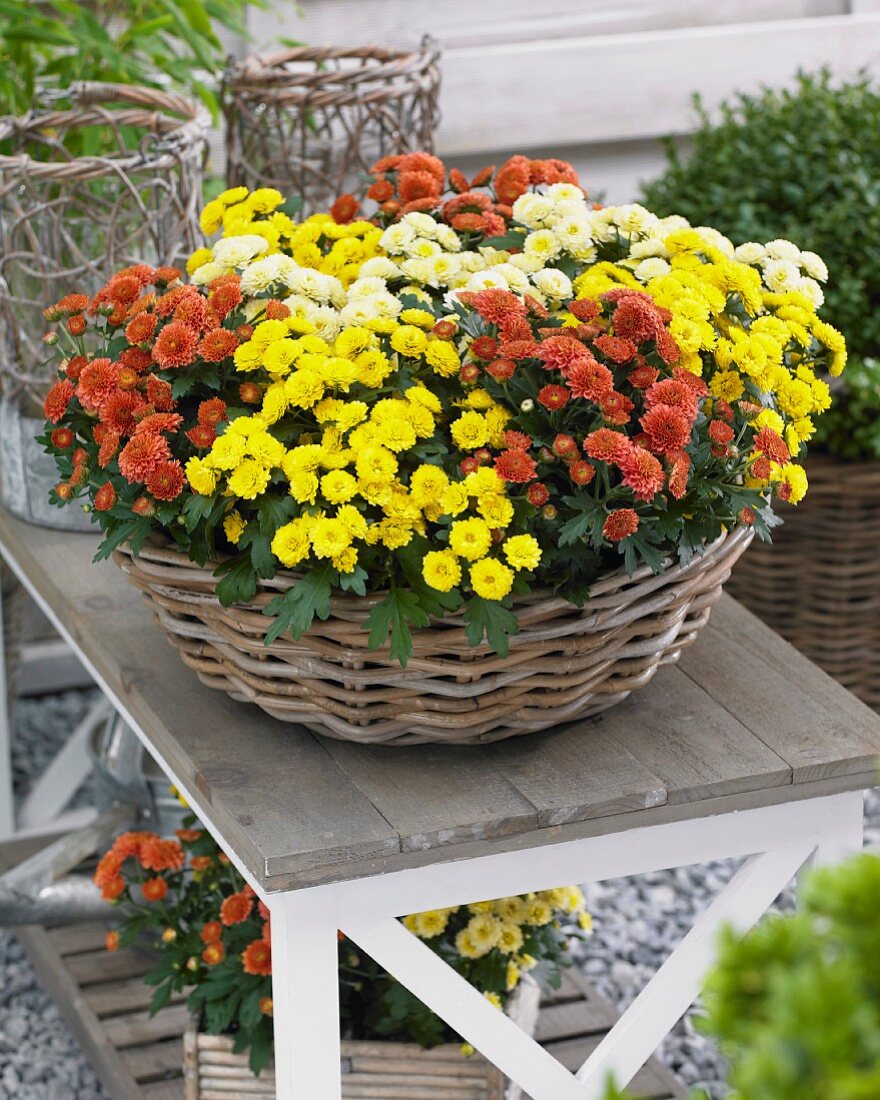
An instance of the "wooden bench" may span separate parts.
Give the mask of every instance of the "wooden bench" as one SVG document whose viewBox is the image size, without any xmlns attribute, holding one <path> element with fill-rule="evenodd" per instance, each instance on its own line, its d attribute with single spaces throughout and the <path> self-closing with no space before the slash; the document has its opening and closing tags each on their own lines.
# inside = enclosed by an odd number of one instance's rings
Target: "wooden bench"
<svg viewBox="0 0 880 1100">
<path fill-rule="evenodd" d="M 720 923 L 753 924 L 806 861 L 837 859 L 862 844 L 862 789 L 876 783 L 880 719 L 732 601 L 723 599 L 699 642 L 646 688 L 599 719 L 483 748 L 420 747 L 387 749 L 331 741 L 279 723 L 200 684 L 181 664 L 133 590 L 111 564 L 91 565 L 95 538 L 40 530 L 0 513 L 0 551 L 121 713 L 272 910 L 278 1094 L 284 1100 L 336 1100 L 340 1095 L 335 931 L 340 928 L 537 1100 L 592 1100 L 601 1096 L 608 1071 L 629 1081 L 697 995 Z M 741 868 L 614 1027 L 587 1054 L 574 1075 L 540 1044 L 528 1039 L 394 919 L 403 913 L 728 857 L 745 857 Z"/>
</svg>

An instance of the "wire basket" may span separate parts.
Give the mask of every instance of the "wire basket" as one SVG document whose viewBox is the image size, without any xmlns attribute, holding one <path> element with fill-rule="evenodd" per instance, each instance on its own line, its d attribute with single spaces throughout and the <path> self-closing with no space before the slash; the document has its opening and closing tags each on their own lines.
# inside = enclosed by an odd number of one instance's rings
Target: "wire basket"
<svg viewBox="0 0 880 1100">
<path fill-rule="evenodd" d="M 223 94 L 226 117 L 227 178 L 230 185 L 270 186 L 302 197 L 307 213 L 326 208 L 341 194 L 354 189 L 359 179 L 379 157 L 421 149 L 431 151 L 439 118 L 440 50 L 427 38 L 419 50 L 407 51 L 370 46 L 343 48 L 317 47 L 292 48 L 264 56 L 256 54 L 228 66 Z"/>
<path fill-rule="evenodd" d="M 44 367 L 42 309 L 69 293 L 92 293 L 117 269 L 132 263 L 173 264 L 182 261 L 199 243 L 198 213 L 209 116 L 205 109 L 181 96 L 146 87 L 84 82 L 64 91 L 63 98 L 70 105 L 33 110 L 22 116 L 0 116 L 0 375 L 2 394 L 26 409 L 41 401 L 50 380 Z M 98 147 L 99 153 L 72 155 L 72 138 L 80 148 Z"/>
</svg>

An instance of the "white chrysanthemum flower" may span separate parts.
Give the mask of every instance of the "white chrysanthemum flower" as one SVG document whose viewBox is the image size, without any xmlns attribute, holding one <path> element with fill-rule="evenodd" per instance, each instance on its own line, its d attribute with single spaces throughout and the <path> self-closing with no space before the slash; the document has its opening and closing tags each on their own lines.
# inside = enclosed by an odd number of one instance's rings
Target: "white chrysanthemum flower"
<svg viewBox="0 0 880 1100">
<path fill-rule="evenodd" d="M 549 186 L 545 192 L 547 196 L 553 200 L 555 204 L 562 202 L 574 201 L 584 203 L 584 195 L 582 189 L 574 184 L 566 182 L 558 182 Z"/>
<path fill-rule="evenodd" d="M 664 240 L 656 236 L 648 236 L 630 243 L 629 252 L 629 259 L 634 260 L 642 260 L 654 257 L 668 258 L 669 253 Z"/>
<path fill-rule="evenodd" d="M 450 253 L 442 253 L 427 261 L 431 268 L 431 278 L 427 281 L 430 285 L 438 287 L 448 285 L 452 279 L 456 277 L 461 270 L 461 264 L 458 256 Z"/>
<path fill-rule="evenodd" d="M 433 259 L 407 258 L 401 262 L 400 267 L 402 272 L 407 278 L 420 285 L 430 284 L 433 277 Z"/>
<path fill-rule="evenodd" d="M 466 289 L 470 292 L 474 292 L 490 288 L 509 289 L 509 285 L 503 274 L 499 272 L 499 268 L 496 267 L 482 272 L 475 272 L 470 276 L 466 285 Z"/>
<path fill-rule="evenodd" d="M 436 236 L 439 226 L 439 224 L 434 217 L 427 213 L 415 211 L 402 216 L 400 224 L 409 226 L 413 230 L 416 235 L 432 238 Z"/>
<path fill-rule="evenodd" d="M 417 237 L 407 248 L 407 253 L 410 257 L 419 258 L 430 258 L 441 253 L 441 246 L 435 241 L 425 237 Z"/>
<path fill-rule="evenodd" d="M 379 241 L 379 245 L 385 252 L 393 255 L 404 253 L 409 244 L 416 238 L 417 234 L 414 228 L 406 222 L 402 221 L 388 227 L 383 233 Z"/>
<path fill-rule="evenodd" d="M 613 208 L 614 212 L 612 220 L 619 230 L 621 234 L 630 237 L 643 235 L 656 226 L 659 218 L 640 204 L 632 203 Z"/>
<path fill-rule="evenodd" d="M 265 300 L 261 299 L 252 299 L 243 303 L 241 307 L 246 323 L 250 323 L 257 317 L 263 313 L 265 309 Z"/>
<path fill-rule="evenodd" d="M 400 276 L 400 269 L 394 262 L 387 257 L 383 256 L 375 256 L 364 262 L 360 269 L 359 273 L 360 277 L 379 278 L 383 280 L 388 280 Z"/>
<path fill-rule="evenodd" d="M 801 266 L 808 276 L 821 282 L 825 282 L 828 277 L 828 270 L 826 265 L 822 258 L 814 252 L 810 251 L 802 251 L 800 258 Z"/>
<path fill-rule="evenodd" d="M 528 293 L 531 285 L 528 277 L 525 273 L 508 261 L 496 265 L 492 265 L 491 271 L 500 275 L 506 280 L 509 289 L 513 292 L 519 294 Z"/>
<path fill-rule="evenodd" d="M 797 283 L 796 289 L 807 297 L 817 310 L 823 305 L 825 298 L 824 293 L 819 283 L 813 278 L 804 276 Z"/>
<path fill-rule="evenodd" d="M 763 266 L 763 279 L 766 286 L 772 291 L 780 293 L 796 290 L 801 277 L 797 264 L 788 260 L 778 259 L 770 259 Z"/>
<path fill-rule="evenodd" d="M 735 250 L 733 244 L 730 240 L 716 229 L 708 226 L 699 226 L 694 228 L 709 245 L 716 248 L 729 258 L 734 258 Z"/>
<path fill-rule="evenodd" d="M 209 261 L 195 270 L 191 276 L 191 282 L 196 285 L 207 285 L 217 278 L 230 273 L 232 269 L 223 264 L 213 261 Z"/>
<path fill-rule="evenodd" d="M 461 251 L 461 240 L 457 233 L 451 226 L 442 224 L 437 227 L 436 234 L 436 238 L 441 247 L 448 252 L 457 252 Z"/>
<path fill-rule="evenodd" d="M 687 218 L 681 215 L 670 215 L 660 219 L 655 226 L 654 233 L 659 236 L 665 237 L 674 232 L 684 229 L 690 228 L 690 224 Z"/>
<path fill-rule="evenodd" d="M 402 303 L 397 296 L 385 290 L 373 294 L 368 300 L 375 311 L 375 315 L 384 318 L 396 318 L 403 309 Z M 403 288 L 402 293 L 406 292 L 407 288 Z"/>
<path fill-rule="evenodd" d="M 329 306 L 322 305 L 314 307 L 309 319 L 316 329 L 316 334 L 327 342 L 332 344 L 343 328 L 339 313 Z"/>
<path fill-rule="evenodd" d="M 617 228 L 614 222 L 616 207 L 607 207 L 603 209 L 588 212 L 588 219 L 591 229 L 591 234 L 594 241 L 609 242 L 617 238 Z"/>
<path fill-rule="evenodd" d="M 486 256 L 480 252 L 471 250 L 461 251 L 458 257 L 461 270 L 466 271 L 470 273 L 483 270 L 489 265 Z M 487 249 L 487 252 L 492 251 Z"/>
<path fill-rule="evenodd" d="M 515 220 L 531 229 L 540 229 L 549 226 L 555 218 L 554 202 L 548 196 L 533 192 L 527 192 L 517 198 L 513 205 L 513 215 Z"/>
<path fill-rule="evenodd" d="M 801 252 L 797 245 L 790 241 L 785 239 L 775 239 L 765 244 L 768 256 L 775 260 L 782 260 L 797 264 L 801 259 Z"/>
<path fill-rule="evenodd" d="M 555 207 L 555 218 L 553 223 L 554 227 L 559 220 L 564 218 L 575 217 L 585 221 L 589 212 L 590 212 L 582 195 L 579 200 L 560 200 Z"/>
<path fill-rule="evenodd" d="M 592 243 L 591 228 L 590 223 L 584 215 L 570 214 L 557 220 L 553 227 L 554 232 L 565 250 L 566 249 Z"/>
<path fill-rule="evenodd" d="M 755 264 L 765 259 L 767 255 L 767 251 L 765 246 L 757 242 L 746 242 L 736 247 L 734 251 L 734 257 L 739 261 L 748 264 Z"/>
<path fill-rule="evenodd" d="M 567 250 L 570 256 L 579 261 L 586 264 L 590 264 L 596 261 L 597 257 L 597 250 L 595 245 L 591 242 L 587 242 L 582 245 L 570 246 Z"/>
<path fill-rule="evenodd" d="M 659 256 L 652 256 L 640 261 L 633 270 L 635 277 L 641 281 L 647 283 L 652 279 L 666 274 L 672 269 L 667 260 Z"/>
<path fill-rule="evenodd" d="M 355 326 L 362 326 L 376 319 L 378 315 L 373 298 L 366 297 L 351 299 L 339 313 L 339 320 L 344 327 Z"/>
<path fill-rule="evenodd" d="M 573 294 L 571 280 L 562 272 L 550 267 L 532 275 L 532 282 L 539 291 L 548 298 L 558 301 L 571 298 Z"/>
<path fill-rule="evenodd" d="M 521 271 L 531 274 L 543 269 L 544 265 L 544 261 L 541 257 L 524 253 L 519 253 L 510 257 L 509 263 Z"/>
<path fill-rule="evenodd" d="M 561 245 L 555 233 L 549 229 L 538 229 L 526 236 L 523 247 L 525 254 L 540 258 L 544 264 L 558 256 L 561 250 Z"/>
<path fill-rule="evenodd" d="M 375 295 L 380 292 L 385 291 L 387 287 L 384 279 L 377 276 L 361 276 L 350 285 L 348 292 L 348 299 Z"/>
<path fill-rule="evenodd" d="M 255 261 L 244 268 L 241 275 L 240 290 L 245 297 L 253 295 L 266 290 L 274 284 L 281 281 L 281 273 L 285 266 L 283 260 L 287 258 L 277 253 Z"/>
<path fill-rule="evenodd" d="M 266 238 L 253 234 L 220 238 L 212 247 L 213 257 L 215 261 L 230 267 L 236 267 L 241 265 L 265 252 L 269 246 Z"/>
<path fill-rule="evenodd" d="M 292 292 L 302 294 L 319 303 L 327 303 L 336 288 L 334 284 L 338 282 L 335 277 L 326 275 L 313 269 L 300 267 L 286 276 L 286 284 Z"/>
</svg>

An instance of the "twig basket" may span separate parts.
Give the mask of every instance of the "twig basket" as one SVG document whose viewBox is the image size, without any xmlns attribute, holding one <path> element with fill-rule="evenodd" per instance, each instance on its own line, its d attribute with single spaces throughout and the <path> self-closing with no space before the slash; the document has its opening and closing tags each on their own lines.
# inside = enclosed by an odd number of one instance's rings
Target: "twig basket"
<svg viewBox="0 0 880 1100">
<path fill-rule="evenodd" d="M 64 94 L 71 107 L 31 111 L 22 117 L 0 117 L 0 163 L 0 390 L 24 409 L 30 402 L 40 402 L 50 381 L 42 366 L 44 359 L 42 309 L 68 293 L 93 293 L 117 268 L 132 263 L 171 264 L 184 260 L 198 243 L 198 211 L 201 201 L 201 174 L 210 119 L 206 110 L 183 97 L 150 88 L 89 82 L 77 85 Z M 72 135 L 99 135 L 101 148 L 110 150 L 99 155 L 72 155 L 64 141 Z"/>
<path fill-rule="evenodd" d="M 231 63 L 226 76 L 224 94 L 227 152 L 227 178 L 230 185 L 269 186 L 301 196 L 308 212 L 327 208 L 339 195 L 353 188 L 377 157 L 421 149 L 433 150 L 434 130 L 438 121 L 439 49 L 428 41 L 418 50 L 397 50 L 371 46 L 343 48 L 317 47 L 292 48 Z"/>
<path fill-rule="evenodd" d="M 501 1072 L 478 1054 L 464 1057 L 458 1044 L 447 1044 L 428 1049 L 409 1043 L 381 1041 L 343 1040 L 342 1045 L 342 1100 L 362 1100 L 367 1097 L 382 1100 L 521 1100 L 523 1093 L 517 1086 L 507 1082 Z M 276 1093 L 274 1069 L 268 1066 L 257 1078 L 248 1068 L 247 1054 L 234 1054 L 231 1036 L 208 1035 L 198 1030 L 197 1022 L 192 1020 L 184 1035 L 185 1100 L 274 1100 Z M 540 989 L 531 981 L 525 979 L 508 1005 L 507 1014 L 528 1034 L 534 1034 L 539 1009 Z"/>
<path fill-rule="evenodd" d="M 808 460 L 809 492 L 797 508 L 786 511 L 784 524 L 773 531 L 773 547 L 756 542 L 740 562 L 731 580 L 730 591 L 770 626 L 866 703 L 880 710 L 880 463 L 846 462 L 827 455 L 815 455 Z"/>
<path fill-rule="evenodd" d="M 414 653 L 406 669 L 400 668 L 385 649 L 369 652 L 365 620 L 380 596 L 357 597 L 333 596 L 330 618 L 318 622 L 297 642 L 287 635 L 266 646 L 263 641 L 269 620 L 260 611 L 275 595 L 297 582 L 294 574 L 282 573 L 263 583 L 253 603 L 223 609 L 215 595 L 216 577 L 174 549 L 146 545 L 136 558 L 124 547 L 113 555 L 131 582 L 139 587 L 182 658 L 207 685 L 226 691 L 235 699 L 251 701 L 276 718 L 298 723 L 327 736 L 365 743 L 410 744 L 428 741 L 474 745 L 532 732 L 606 710 L 649 681 L 660 665 L 674 662 L 706 622 L 733 565 L 750 541 L 750 531 L 739 529 L 716 540 L 686 566 L 670 566 L 657 575 L 642 567 L 630 579 L 622 568 L 599 579 L 582 611 L 545 590 L 517 599 L 520 633 L 511 639 L 509 657 L 501 658 L 485 646 L 474 649 L 467 642 L 461 611 L 413 633 Z"/>
</svg>

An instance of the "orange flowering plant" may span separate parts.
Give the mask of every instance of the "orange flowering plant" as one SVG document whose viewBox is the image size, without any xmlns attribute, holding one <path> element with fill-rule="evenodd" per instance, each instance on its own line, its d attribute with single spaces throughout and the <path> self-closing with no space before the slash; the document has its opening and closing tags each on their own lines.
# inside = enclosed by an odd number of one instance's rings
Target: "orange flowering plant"
<svg viewBox="0 0 880 1100">
<path fill-rule="evenodd" d="M 785 240 L 735 245 L 716 231 L 630 205 L 603 208 L 590 204 L 570 164 L 516 157 L 469 180 L 428 153 L 414 153 L 379 161 L 363 202 L 344 196 L 327 212 L 296 222 L 277 190 L 232 188 L 204 207 L 201 226 L 213 242 L 190 257 L 188 284 L 178 271 L 138 265 L 119 273 L 92 299 L 72 294 L 47 313 L 61 354 L 58 380 L 46 399 L 46 443 L 63 473 L 54 498 L 88 500 L 104 532 L 101 556 L 126 539 L 136 551 L 157 529 L 200 563 L 219 558 L 217 595 L 224 604 L 253 599 L 258 581 L 293 568 L 300 581 L 268 603 L 269 640 L 288 630 L 299 638 L 316 616 L 328 617 L 332 592 L 383 593 L 368 621 L 373 649 L 391 640 L 391 654 L 405 664 L 411 652 L 410 630 L 463 605 L 470 644 L 487 642 L 503 655 L 518 626 L 513 598 L 539 585 L 581 606 L 600 572 L 687 561 L 724 530 L 743 523 L 767 538 L 777 501 L 799 502 L 808 485 L 800 459 L 830 396 L 822 374 L 841 372 L 847 355 L 841 335 L 819 316 L 827 272 L 821 258 Z"/>
<path fill-rule="evenodd" d="M 111 950 L 148 937 L 158 950 L 157 961 L 144 980 L 155 988 L 149 1011 L 158 1012 L 175 994 L 188 989 L 188 1006 L 208 1033 L 233 1033 L 236 1051 L 249 1050 L 250 1067 L 257 1074 L 271 1056 L 273 1042 L 270 913 L 193 815 L 189 815 L 173 841 L 143 831 L 120 835 L 100 861 L 94 877 L 105 898 L 124 909 L 120 927 L 108 933 L 106 946 Z M 592 930 L 581 889 L 567 887 L 524 896 L 499 899 L 406 916 L 402 923 L 501 1009 L 527 972 L 546 990 L 559 987 L 561 968 L 570 965 L 569 941 Z M 446 1024 L 339 933 L 340 1025 L 344 1038 L 412 1040 L 427 1047 L 456 1038 Z"/>
</svg>

